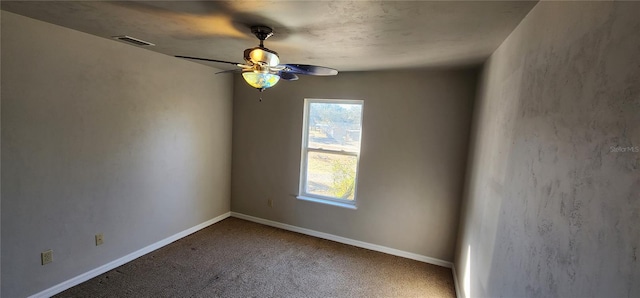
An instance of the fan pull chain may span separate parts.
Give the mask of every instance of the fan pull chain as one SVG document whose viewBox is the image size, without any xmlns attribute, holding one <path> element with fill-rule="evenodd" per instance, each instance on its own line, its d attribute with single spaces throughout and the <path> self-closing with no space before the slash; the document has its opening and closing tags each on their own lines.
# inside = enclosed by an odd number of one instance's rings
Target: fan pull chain
<svg viewBox="0 0 640 298">
<path fill-rule="evenodd" d="M 259 91 L 260 92 L 259 97 L 259 101 L 262 102 L 262 98 L 263 92 L 265 89 L 266 88 L 260 88 Z"/>
</svg>

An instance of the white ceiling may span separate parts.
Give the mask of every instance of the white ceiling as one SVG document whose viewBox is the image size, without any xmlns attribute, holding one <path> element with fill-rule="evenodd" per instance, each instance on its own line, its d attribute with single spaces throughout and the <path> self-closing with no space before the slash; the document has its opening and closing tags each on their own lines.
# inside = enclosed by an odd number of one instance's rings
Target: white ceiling
<svg viewBox="0 0 640 298">
<path fill-rule="evenodd" d="M 258 45 L 258 41 L 250 32 L 248 25 L 266 25 L 274 28 L 275 34 L 265 42 L 265 46 L 278 52 L 282 63 L 312 64 L 331 67 L 343 71 L 353 71 L 470 65 L 479 64 L 490 55 L 535 5 L 536 1 L 374 1 L 130 1 L 114 2 L 92 1 L 1 1 L 1 9 L 106 38 L 119 35 L 127 35 L 154 43 L 150 50 L 170 55 L 196 56 L 242 63 L 242 50 Z M 209 63 L 216 67 L 228 70 L 230 65 Z"/>
</svg>

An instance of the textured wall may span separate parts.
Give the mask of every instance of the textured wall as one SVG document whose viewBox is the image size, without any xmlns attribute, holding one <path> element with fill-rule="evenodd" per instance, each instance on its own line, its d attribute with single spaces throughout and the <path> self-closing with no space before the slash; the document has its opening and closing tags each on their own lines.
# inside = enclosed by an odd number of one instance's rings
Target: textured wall
<svg viewBox="0 0 640 298">
<path fill-rule="evenodd" d="M 2 297 L 23 297 L 38 292 L 229 211 L 231 142 L 232 78 L 223 76 L 214 77 L 215 69 L 23 17 L 2 11 L 2 118 Z M 40 252 L 53 248 L 53 263 L 41 267 Z M 105 243 L 97 248 L 93 242 L 95 233 L 104 233 Z"/>
<path fill-rule="evenodd" d="M 334 77 L 304 77 L 295 82 L 281 82 L 273 88 L 264 92 L 264 102 L 258 102 L 259 93 L 237 77 L 234 92 L 234 115 L 232 183 L 232 211 L 441 259 L 447 261 L 453 260 L 470 125 L 472 103 L 475 92 L 476 72 L 467 70 L 436 70 L 432 71 L 405 71 L 364 73 L 342 73 Z M 364 99 L 362 143 L 358 187 L 357 210 L 298 200 L 294 197 L 298 193 L 303 113 L 303 101 L 305 97 L 312 98 Z M 267 198 L 274 198 L 274 208 L 267 207 Z"/>
<path fill-rule="evenodd" d="M 640 3 L 584 2 L 540 2 L 487 62 L 483 74 L 481 94 L 475 110 L 469 172 L 456 259 L 458 279 L 471 297 L 640 297 L 640 34 Z"/>
</svg>

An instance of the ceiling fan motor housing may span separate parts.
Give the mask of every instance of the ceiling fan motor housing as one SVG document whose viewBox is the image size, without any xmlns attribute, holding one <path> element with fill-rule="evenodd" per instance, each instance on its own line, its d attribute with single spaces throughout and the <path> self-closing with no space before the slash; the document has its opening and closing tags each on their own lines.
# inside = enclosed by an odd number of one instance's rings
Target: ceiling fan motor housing
<svg viewBox="0 0 640 298">
<path fill-rule="evenodd" d="M 280 63 L 278 55 L 276 52 L 262 47 L 256 47 L 254 48 L 246 49 L 244 52 L 244 59 L 249 63 L 255 65 L 259 65 L 273 67 L 277 66 Z"/>
</svg>

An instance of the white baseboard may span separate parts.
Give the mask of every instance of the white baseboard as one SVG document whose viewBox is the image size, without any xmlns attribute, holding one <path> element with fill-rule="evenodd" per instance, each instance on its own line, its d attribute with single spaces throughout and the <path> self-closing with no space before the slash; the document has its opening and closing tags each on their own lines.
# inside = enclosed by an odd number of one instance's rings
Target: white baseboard
<svg viewBox="0 0 640 298">
<path fill-rule="evenodd" d="M 453 267 L 452 266 L 452 271 L 454 282 L 456 297 L 461 298 L 467 298 L 463 296 L 461 290 L 460 292 L 459 282 L 457 276 L 455 265 L 455 263 Z"/>
<path fill-rule="evenodd" d="M 329 240 L 354 246 L 398 256 L 423 262 L 448 268 L 453 268 L 453 263 L 435 258 L 404 251 L 396 249 L 347 238 L 313 230 L 273 221 L 251 216 L 235 212 L 231 212 L 231 216 L 242 219 L 291 231 Z"/>
<path fill-rule="evenodd" d="M 97 276 L 118 267 L 144 255 L 156 250 L 173 242 L 191 234 L 229 217 L 231 213 L 227 212 L 219 216 L 183 231 L 166 238 L 120 258 L 94 269 L 77 276 L 31 296 L 28 297 L 33 298 L 50 297 L 61 292 Z"/>
</svg>

